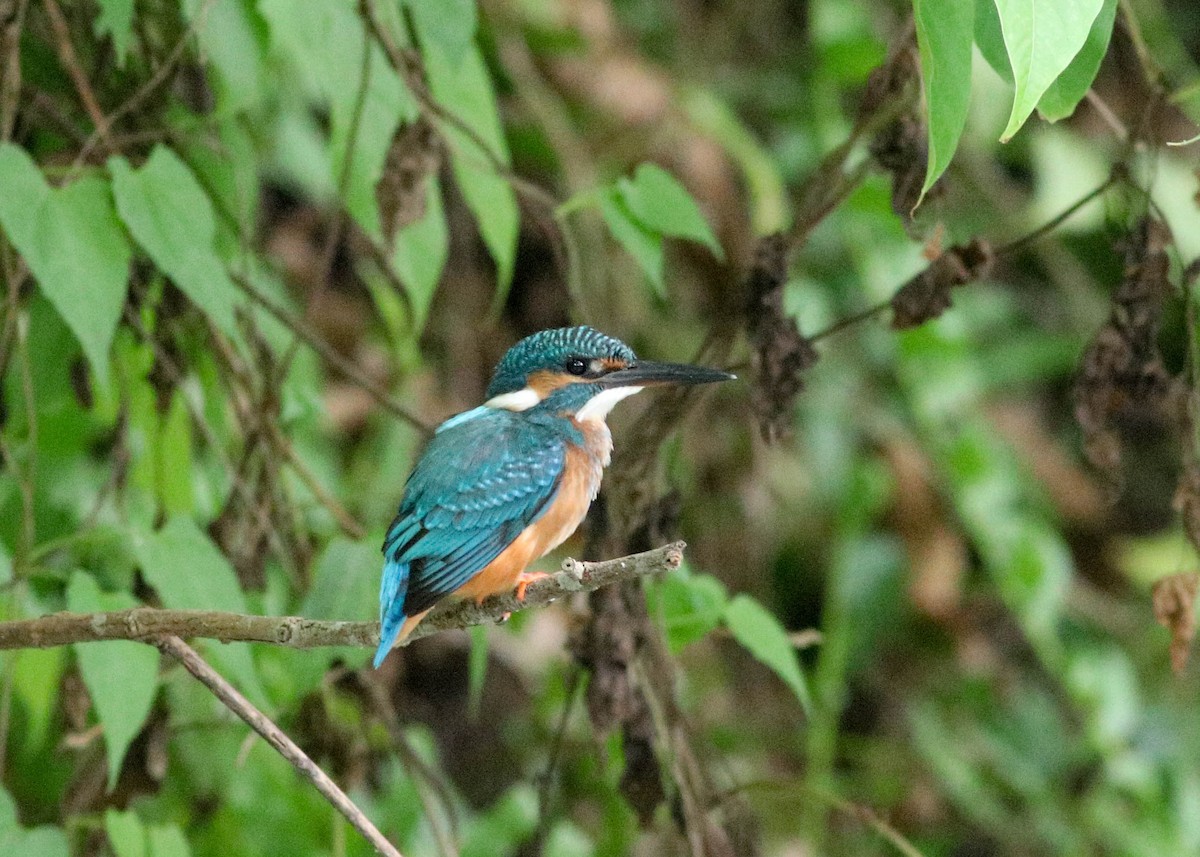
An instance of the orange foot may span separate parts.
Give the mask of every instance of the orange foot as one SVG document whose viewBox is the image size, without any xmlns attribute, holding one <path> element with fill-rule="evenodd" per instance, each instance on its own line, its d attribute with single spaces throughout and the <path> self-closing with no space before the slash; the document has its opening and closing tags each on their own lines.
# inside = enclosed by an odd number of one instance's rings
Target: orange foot
<svg viewBox="0 0 1200 857">
<path fill-rule="evenodd" d="M 525 596 L 528 585 L 539 579 L 551 576 L 544 572 L 523 572 L 517 577 L 516 594 L 517 600 L 521 602 L 525 601 Z"/>
</svg>

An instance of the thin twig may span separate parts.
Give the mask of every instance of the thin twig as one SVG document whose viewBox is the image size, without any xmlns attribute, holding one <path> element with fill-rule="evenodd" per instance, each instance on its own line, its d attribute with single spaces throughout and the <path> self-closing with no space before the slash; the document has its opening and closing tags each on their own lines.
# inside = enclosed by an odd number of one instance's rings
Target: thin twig
<svg viewBox="0 0 1200 857">
<path fill-rule="evenodd" d="M 376 383 L 365 375 L 358 367 L 343 357 L 302 321 L 296 318 L 255 287 L 246 277 L 231 271 L 231 278 L 257 303 L 276 319 L 294 332 L 335 369 L 364 390 L 380 405 L 399 418 L 407 422 L 425 435 L 431 434 L 433 430 L 421 420 L 409 412 Z"/>
<path fill-rule="evenodd" d="M 97 99 L 86 74 L 82 68 L 72 43 L 68 24 L 56 0 L 43 0 L 43 4 L 55 35 L 56 45 L 61 63 L 71 78 L 82 103 L 94 125 L 96 133 L 106 144 L 110 143 L 109 131 L 110 125 Z"/>
<path fill-rule="evenodd" d="M 8 142 L 11 138 L 16 119 L 21 83 L 20 42 L 23 29 L 28 0 L 16 0 L 15 5 L 10 1 L 5 15 L 0 15 L 0 142 Z"/>
<path fill-rule="evenodd" d="M 549 813 L 550 794 L 565 742 L 566 733 L 582 681 L 583 672 L 576 664 L 568 677 L 565 698 L 559 720 L 550 749 L 546 767 L 538 780 L 538 824 L 533 840 L 541 846 L 549 834 L 552 820 Z"/>
<path fill-rule="evenodd" d="M 1088 204 L 1100 197 L 1116 184 L 1124 180 L 1125 172 L 1118 164 L 1106 180 L 1073 203 L 1054 217 L 1030 231 L 997 248 L 994 253 L 997 257 L 1009 255 L 1036 241 L 1055 229 Z M 879 315 L 893 305 L 891 297 L 874 305 L 833 322 L 823 329 L 807 337 L 811 344 L 827 338 Z"/>
<path fill-rule="evenodd" d="M 1122 143 L 1128 142 L 1130 135 L 1127 127 L 1117 116 L 1113 110 L 1095 90 L 1090 88 L 1084 95 L 1089 104 L 1109 127 Z"/>
<path fill-rule="evenodd" d="M 223 642 L 254 641 L 299 648 L 342 646 L 374 648 L 379 643 L 379 623 L 375 621 L 329 621 L 294 617 L 260 616 L 214 611 L 174 610 L 140 607 L 122 611 L 81 614 L 61 612 L 32 619 L 0 622 L 0 649 L 43 648 L 82 642 L 121 640 L 152 641 L 163 635 L 215 639 Z M 483 602 L 449 600 L 439 605 L 411 634 L 410 641 L 441 631 L 497 622 L 509 613 L 545 605 L 574 592 L 587 592 L 621 581 L 675 569 L 683 559 L 684 542 L 676 542 L 646 552 L 600 562 L 565 560 L 561 571 L 530 583 L 522 602 L 513 594 L 494 595 Z"/>
<path fill-rule="evenodd" d="M 111 128 L 116 122 L 136 109 L 160 86 L 164 83 L 181 58 L 190 38 L 205 25 L 209 12 L 216 0 L 204 0 L 203 4 L 171 51 L 159 67 L 143 85 L 119 106 L 104 118 L 107 128 Z M 76 169 L 82 165 L 93 149 L 101 136 L 98 125 L 97 130 L 85 141 L 75 160 Z"/>
<path fill-rule="evenodd" d="M 1120 165 L 1115 165 L 1108 178 L 1101 184 L 1083 196 L 1054 217 L 1031 231 L 997 248 L 994 253 L 999 257 L 1010 254 L 1037 240 L 1058 227 L 1085 206 L 1102 195 L 1124 178 L 1125 174 Z"/>
<path fill-rule="evenodd" d="M 283 433 L 275 420 L 264 420 L 264 426 L 268 439 L 274 449 L 283 457 L 294 472 L 322 506 L 329 512 L 343 532 L 352 539 L 358 540 L 366 537 L 366 529 L 335 497 L 326 490 L 304 462 L 296 453 L 290 441 Z"/>
<path fill-rule="evenodd" d="M 456 842 L 458 831 L 458 823 L 453 797 L 449 788 L 438 772 L 422 759 L 403 730 L 380 673 L 360 675 L 359 684 L 365 692 L 369 703 L 384 724 L 389 736 L 391 746 L 396 752 L 403 766 L 418 784 L 417 792 L 439 851 L 443 857 L 458 857 L 459 851 Z M 436 810 L 433 799 L 426 791 L 433 791 L 441 804 L 440 815 Z M 429 789 L 421 787 L 422 781 Z M 441 816 L 445 817 L 444 825 Z"/>
<path fill-rule="evenodd" d="M 537 184 L 522 177 L 462 118 L 436 101 L 420 76 L 405 58 L 404 54 L 378 20 L 374 0 L 363 0 L 362 7 L 366 26 L 380 43 L 396 71 L 401 75 L 420 106 L 428 115 L 462 134 L 482 156 L 488 167 L 508 182 L 515 192 L 545 208 L 549 214 L 548 222 L 554 223 L 563 233 L 559 236 L 568 248 L 568 260 L 572 238 L 565 234 L 566 226 L 556 215 L 560 202 L 555 196 Z M 453 141 L 444 132 L 442 136 L 448 145 L 453 146 Z M 569 281 L 573 276 L 568 265 L 566 275 Z M 460 148 L 459 155 L 469 155 Z"/>
<path fill-rule="evenodd" d="M 307 297 L 309 307 L 314 306 L 324 293 L 332 276 L 337 248 L 343 234 L 347 215 L 345 202 L 356 148 L 360 131 L 361 120 L 370 79 L 371 38 L 369 28 L 363 27 L 363 57 L 360 69 L 360 83 L 352 110 L 351 123 L 338 177 L 337 196 L 339 204 L 335 206 L 334 218 L 322 250 L 319 276 L 315 287 Z M 296 355 L 300 341 L 296 333 L 280 360 L 275 376 L 277 384 L 282 384 Z"/>
<path fill-rule="evenodd" d="M 217 672 L 193 649 L 177 636 L 164 635 L 154 641 L 160 650 L 178 659 L 188 671 L 211 691 L 225 705 L 245 722 L 313 784 L 320 794 L 349 821 L 378 852 L 389 857 L 403 857 L 400 853 L 329 776 L 309 757 L 269 718 L 259 710 Z"/>
<path fill-rule="evenodd" d="M 808 337 L 810 343 L 817 342 L 874 317 L 890 307 L 893 299 L 889 298 L 870 307 L 833 322 L 823 329 Z"/>
</svg>

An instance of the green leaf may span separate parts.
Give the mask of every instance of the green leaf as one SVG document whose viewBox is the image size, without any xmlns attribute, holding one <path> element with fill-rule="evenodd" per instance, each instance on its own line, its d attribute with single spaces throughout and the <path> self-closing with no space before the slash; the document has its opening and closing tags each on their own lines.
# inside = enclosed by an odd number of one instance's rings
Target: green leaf
<svg viewBox="0 0 1200 857">
<path fill-rule="evenodd" d="M 426 178 L 426 208 L 423 217 L 397 231 L 392 261 L 395 272 L 405 286 L 413 314 L 412 329 L 418 332 L 422 330 L 434 295 L 448 257 L 449 243 L 448 228 L 443 207 L 440 183 L 435 175 Z"/>
<path fill-rule="evenodd" d="M 170 519 L 162 529 L 153 534 L 135 533 L 132 539 L 134 550 L 147 582 L 157 591 L 165 607 L 173 609 L 217 610 L 238 613 L 247 613 L 246 599 L 239 586 L 234 569 L 211 541 L 190 518 L 180 516 Z M 258 705 L 263 707 L 266 698 L 248 648 L 242 645 L 230 646 L 205 646 L 208 655 L 215 665 L 241 686 L 242 691 Z"/>
<path fill-rule="evenodd" d="M 614 187 L 596 197 L 603 218 L 614 238 L 634 259 L 646 275 L 660 297 L 666 297 L 663 257 L 663 243 L 661 235 L 652 231 L 636 220 L 628 210 L 622 198 Z"/>
<path fill-rule="evenodd" d="M 689 644 L 704 637 L 720 624 L 728 601 L 727 591 L 720 581 L 710 575 L 691 573 L 685 565 L 673 573 L 663 576 L 651 590 L 653 611 L 662 621 L 668 644 L 673 653 L 677 653 Z"/>
<path fill-rule="evenodd" d="M 1014 78 L 1015 90 L 1013 108 L 1000 141 L 1007 141 L 1020 129 L 1051 84 L 1068 66 L 1086 42 L 1093 23 L 1101 10 L 1104 0 L 996 0 L 1002 31 Z"/>
<path fill-rule="evenodd" d="M 997 74 L 1010 84 L 1013 84 L 1013 77 L 995 0 L 975 0 L 974 23 L 974 39 L 982 55 Z"/>
<path fill-rule="evenodd" d="M 791 221 L 790 205 L 780 165 L 732 108 L 712 91 L 699 89 L 684 95 L 683 107 L 693 127 L 722 146 L 741 171 L 751 202 L 751 224 L 754 235 L 762 236 L 785 229 Z"/>
<path fill-rule="evenodd" d="M 468 716 L 476 721 L 480 716 L 484 685 L 486 678 L 490 645 L 486 626 L 478 625 L 468 629 L 470 644 L 468 662 Z"/>
<path fill-rule="evenodd" d="M 62 648 L 46 649 L 27 649 L 14 653 L 15 660 L 10 662 L 14 694 L 20 699 L 26 713 L 26 725 L 16 744 L 17 748 L 29 751 L 42 747 L 46 740 L 51 723 L 58 713 L 58 694 L 59 682 L 66 665 L 66 650 Z"/>
<path fill-rule="evenodd" d="M 468 49 L 458 64 L 453 64 L 442 46 L 433 41 L 421 46 L 431 92 L 436 101 L 473 132 L 473 137 L 448 122 L 444 127 L 449 144 L 455 179 L 478 225 L 482 237 L 497 267 L 497 292 L 493 306 L 502 305 L 512 279 L 520 221 L 516 196 L 508 180 L 497 172 L 496 162 L 508 166 L 510 159 L 491 80 L 482 57 L 477 48 Z"/>
<path fill-rule="evenodd" d="M 951 162 L 966 122 L 970 96 L 972 51 L 974 24 L 973 5 L 962 0 L 914 0 L 914 12 L 921 64 L 922 84 L 928 119 L 929 150 L 926 173 L 921 196 L 935 183 Z"/>
<path fill-rule="evenodd" d="M 811 700 L 806 679 L 802 673 L 797 655 L 786 630 L 776 617 L 756 600 L 745 594 L 739 594 L 732 599 L 725 608 L 724 617 L 725 624 L 736 639 L 759 660 L 775 672 L 792 690 L 807 713 L 811 707 Z"/>
<path fill-rule="evenodd" d="M 645 163 L 638 165 L 632 180 L 624 178 L 618 181 L 617 188 L 629 212 L 645 227 L 660 234 L 692 240 L 709 247 L 717 258 L 724 259 L 723 250 L 692 196 L 671 174 L 654 164 Z"/>
<path fill-rule="evenodd" d="M 300 615 L 314 619 L 345 620 L 366 620 L 378 618 L 378 583 L 381 561 L 376 545 L 361 541 L 355 542 L 336 536 L 327 546 L 317 562 L 311 587 L 300 608 Z M 360 648 L 340 647 L 324 651 L 330 660 L 337 656 L 353 666 L 365 663 L 370 653 Z"/>
<path fill-rule="evenodd" d="M 212 202 L 187 165 L 169 147 L 157 145 L 141 169 L 134 171 L 123 157 L 113 157 L 109 162 L 118 211 L 132 234 L 150 257 L 195 304 L 208 314 L 226 335 L 237 337 L 234 309 L 242 298 L 213 248 L 216 229 Z"/>
<path fill-rule="evenodd" d="M 520 782 L 504 794 L 490 807 L 476 818 L 465 834 L 460 857 L 489 857 L 493 855 L 510 853 L 533 832 L 537 824 L 537 797 L 532 787 Z"/>
<path fill-rule="evenodd" d="M 105 832 L 116 857 L 148 857 L 146 831 L 137 815 L 132 811 L 121 812 L 110 808 L 105 812 L 104 821 Z"/>
<path fill-rule="evenodd" d="M 382 561 L 375 546 L 362 541 L 353 541 L 335 536 L 324 550 L 317 562 L 312 584 L 301 608 L 301 615 L 314 619 L 345 620 L 366 620 L 376 618 L 379 569 Z"/>
<path fill-rule="evenodd" d="M 99 0 L 99 12 L 95 24 L 95 33 L 99 38 L 107 34 L 111 35 L 118 66 L 123 66 L 131 41 L 134 9 L 134 0 Z"/>
<path fill-rule="evenodd" d="M 185 836 L 178 825 L 153 825 L 148 828 L 149 842 L 149 857 L 190 857 L 191 851 Z"/>
<path fill-rule="evenodd" d="M 43 292 L 79 340 L 100 384 L 107 384 L 109 348 L 126 298 L 131 249 L 114 211 L 108 182 L 96 177 L 86 177 L 60 189 L 51 189 L 28 154 L 18 146 L 0 143 L 0 224 L 17 250 L 22 254 Z"/>
<path fill-rule="evenodd" d="M 189 517 L 178 516 L 170 519 L 162 529 L 153 534 L 134 534 L 133 540 L 134 549 L 147 582 L 157 591 L 165 607 L 172 609 L 215 610 L 245 613 L 247 608 L 245 597 L 238 584 L 236 574 L 226 558 Z"/>
<path fill-rule="evenodd" d="M 154 446 L 156 458 L 155 467 L 157 490 L 163 510 L 169 515 L 191 513 L 194 507 L 193 468 L 191 422 L 183 397 L 183 392 L 177 390 L 171 397 L 170 404 L 160 423 L 158 437 Z"/>
<path fill-rule="evenodd" d="M 108 641 L 76 644 L 74 648 L 84 682 L 92 699 L 98 719 L 104 730 L 109 776 L 109 789 L 115 786 L 128 747 L 141 729 L 153 703 L 157 688 L 158 651 L 149 645 L 130 641 Z M 87 613 L 127 609 L 137 606 L 139 602 L 127 593 L 102 593 L 92 576 L 77 571 L 71 575 L 67 591 L 67 605 L 72 612 Z"/>
<path fill-rule="evenodd" d="M 0 785 L 0 854 L 10 855 L 36 855 L 36 857 L 68 857 L 69 851 L 64 831 L 56 827 L 44 826 L 28 830 L 23 829 L 19 826 L 15 805 L 7 791 Z"/>
<path fill-rule="evenodd" d="M 262 20 L 249 0 L 221 0 L 217 2 L 202 0 L 183 0 L 182 7 L 190 23 L 197 26 L 195 36 L 205 61 L 206 79 L 213 83 L 221 113 L 228 115 L 259 102 L 263 96 L 266 73 L 265 55 L 267 39 Z"/>
<path fill-rule="evenodd" d="M 404 4 L 410 11 L 421 44 L 433 43 L 438 45 L 452 65 L 458 65 L 463 59 L 473 43 L 477 26 L 476 0 L 404 0 Z"/>
<path fill-rule="evenodd" d="M 1067 67 L 1049 87 L 1038 103 L 1039 114 L 1048 121 L 1053 122 L 1069 117 L 1092 85 L 1107 50 L 1113 31 L 1118 0 L 1104 0 L 1103 6 L 1093 22 L 1083 47 Z"/>
<path fill-rule="evenodd" d="M 291 62 L 310 92 L 329 103 L 329 154 L 334 186 L 341 190 L 344 181 L 343 200 L 348 211 L 368 234 L 378 239 L 382 233 L 378 205 L 374 191 L 382 173 L 386 156 L 398 125 L 416 119 L 419 109 L 410 92 L 390 65 L 377 43 L 369 38 L 353 1 L 336 0 L 306 5 L 302 15 L 293 0 L 262 0 L 258 8 L 268 22 L 273 46 Z"/>
</svg>

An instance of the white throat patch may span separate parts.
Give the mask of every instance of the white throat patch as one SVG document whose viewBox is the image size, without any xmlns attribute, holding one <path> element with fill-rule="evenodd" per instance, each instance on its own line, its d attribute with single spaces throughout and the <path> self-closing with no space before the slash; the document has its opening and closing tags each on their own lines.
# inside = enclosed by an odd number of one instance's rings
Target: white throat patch
<svg viewBox="0 0 1200 857">
<path fill-rule="evenodd" d="M 485 402 L 484 407 L 503 409 L 514 411 L 524 411 L 536 405 L 541 401 L 541 397 L 537 391 L 528 386 L 519 390 L 495 396 Z"/>
<path fill-rule="evenodd" d="M 641 391 L 644 387 L 638 386 L 628 386 L 605 389 L 590 399 L 577 413 L 574 417 L 579 421 L 597 420 L 603 422 L 614 406 L 620 401 Z"/>
</svg>

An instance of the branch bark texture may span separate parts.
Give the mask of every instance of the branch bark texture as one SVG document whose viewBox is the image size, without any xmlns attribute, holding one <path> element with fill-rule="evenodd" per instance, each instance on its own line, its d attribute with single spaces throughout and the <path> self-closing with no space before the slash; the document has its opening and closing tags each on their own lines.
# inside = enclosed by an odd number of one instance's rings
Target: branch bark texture
<svg viewBox="0 0 1200 857">
<path fill-rule="evenodd" d="M 61 612 L 32 619 L 0 622 L 0 649 L 43 648 L 85 642 L 131 640 L 155 643 L 164 636 L 217 639 L 222 642 L 251 641 L 301 648 L 344 646 L 374 648 L 379 642 L 379 622 L 333 621 L 295 617 L 259 616 L 216 611 L 176 610 L 140 607 L 127 610 L 86 614 Z M 494 596 L 477 605 L 474 601 L 446 601 L 434 609 L 409 637 L 409 642 L 436 632 L 495 622 L 522 609 L 546 605 L 572 592 L 590 591 L 618 582 L 679 567 L 686 544 L 680 541 L 638 554 L 600 562 L 584 562 L 568 558 L 559 572 L 529 584 L 524 602 L 509 594 Z"/>
</svg>

